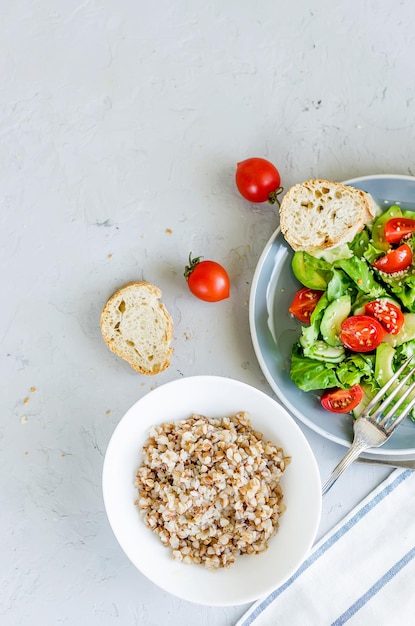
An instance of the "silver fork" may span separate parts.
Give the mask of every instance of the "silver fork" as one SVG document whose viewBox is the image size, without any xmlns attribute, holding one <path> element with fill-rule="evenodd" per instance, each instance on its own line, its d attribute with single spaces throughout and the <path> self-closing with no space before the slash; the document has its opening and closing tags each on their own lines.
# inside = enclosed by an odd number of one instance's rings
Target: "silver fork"
<svg viewBox="0 0 415 626">
<path fill-rule="evenodd" d="M 408 469 L 415 470 L 415 459 L 397 459 L 393 460 L 389 459 L 371 458 L 361 458 L 355 460 L 360 464 L 375 465 L 392 468 L 404 468 Z"/>
<path fill-rule="evenodd" d="M 414 355 L 412 355 L 397 371 L 375 396 L 356 420 L 353 425 L 354 438 L 350 448 L 334 469 L 322 486 L 322 494 L 327 493 L 341 475 L 359 456 L 363 452 L 369 448 L 382 446 L 388 440 L 395 430 L 407 416 L 415 405 L 415 395 L 397 416 L 396 414 L 415 389 L 415 381 L 406 387 L 407 383 L 415 372 L 415 367 L 412 367 L 399 383 L 394 386 L 398 379 L 404 372 Z M 395 398 L 399 395 L 402 390 L 403 392 L 392 407 L 385 413 Z M 392 392 L 382 401 L 385 395 L 394 385 Z"/>
</svg>

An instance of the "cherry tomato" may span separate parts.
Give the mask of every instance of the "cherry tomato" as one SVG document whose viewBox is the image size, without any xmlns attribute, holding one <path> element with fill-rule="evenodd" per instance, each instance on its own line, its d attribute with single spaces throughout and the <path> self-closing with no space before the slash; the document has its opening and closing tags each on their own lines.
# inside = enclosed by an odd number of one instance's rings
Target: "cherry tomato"
<svg viewBox="0 0 415 626">
<path fill-rule="evenodd" d="M 344 321 L 341 327 L 340 339 L 346 347 L 355 352 L 368 352 L 376 349 L 383 340 L 386 334 L 385 330 L 378 320 L 374 317 L 367 315 L 356 315 L 348 318 Z"/>
<path fill-rule="evenodd" d="M 302 322 L 306 323 L 310 323 L 310 317 L 323 293 L 323 291 L 315 290 L 310 288 L 304 287 L 297 292 L 289 309 L 290 312 Z"/>
<path fill-rule="evenodd" d="M 391 219 L 387 221 L 384 228 L 385 236 L 386 240 L 390 243 L 396 244 L 400 242 L 402 238 L 414 232 L 415 232 L 415 220 L 408 218 L 397 217 Z"/>
<path fill-rule="evenodd" d="M 404 321 L 404 315 L 398 306 L 384 299 L 370 302 L 365 305 L 365 313 L 374 317 L 379 321 L 388 333 L 393 334 L 398 334 L 402 328 Z"/>
<path fill-rule="evenodd" d="M 235 179 L 237 188 L 242 196 L 251 202 L 260 203 L 267 201 L 271 203 L 279 202 L 277 196 L 282 190 L 280 187 L 280 174 L 274 165 L 270 162 L 261 158 L 250 158 L 238 163 L 237 166 Z"/>
<path fill-rule="evenodd" d="M 376 269 L 385 273 L 391 274 L 405 270 L 412 264 L 412 252 L 411 247 L 407 244 L 402 244 L 402 245 L 376 260 L 373 265 Z"/>
<path fill-rule="evenodd" d="M 321 398 L 321 403 L 324 408 L 329 411 L 339 413 L 345 413 L 349 412 L 359 405 L 363 397 L 363 390 L 359 384 L 353 386 L 348 390 L 336 388 L 334 389 L 325 391 Z"/>
<path fill-rule="evenodd" d="M 185 267 L 184 275 L 188 283 L 189 289 L 195 296 L 204 301 L 213 302 L 219 301 L 228 298 L 230 294 L 230 279 L 225 269 L 219 263 L 208 260 L 202 261 L 203 256 L 192 259 L 190 253 L 189 258 L 189 266 Z"/>
</svg>

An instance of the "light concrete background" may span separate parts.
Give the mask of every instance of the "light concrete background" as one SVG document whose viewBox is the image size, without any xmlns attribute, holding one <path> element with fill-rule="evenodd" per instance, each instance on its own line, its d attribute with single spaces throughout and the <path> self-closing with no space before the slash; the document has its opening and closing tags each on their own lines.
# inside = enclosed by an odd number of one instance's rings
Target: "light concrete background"
<svg viewBox="0 0 415 626">
<path fill-rule="evenodd" d="M 106 521 L 101 492 L 101 471 L 106 446 L 117 423 L 130 405 L 153 388 L 178 377 L 202 373 L 234 377 L 272 394 L 258 366 L 249 335 L 248 300 L 253 273 L 261 252 L 278 223 L 275 210 L 267 205 L 252 205 L 241 198 L 233 185 L 236 161 L 252 156 L 268 157 L 280 170 L 284 188 L 313 176 L 339 180 L 370 174 L 415 174 L 414 4 L 408 0 L 386 2 L 341 0 L 177 1 L 109 0 L 1 0 L 0 5 L 0 138 L 1 406 L 0 415 L 1 509 L 0 622 L 4 625 L 67 625 L 230 626 L 248 607 L 210 608 L 183 602 L 160 590 L 134 569 L 120 549 Z M 141 377 L 107 349 L 99 332 L 99 313 L 108 296 L 127 281 L 143 278 L 159 285 L 175 323 L 172 366 L 156 378 Z M 225 264 L 232 279 L 231 299 L 214 305 L 193 299 L 181 274 L 190 251 Z M 319 537 L 388 473 L 384 469 L 354 466 L 345 481 L 325 497 Z M 303 427 L 325 475 L 345 451 Z"/>
</svg>

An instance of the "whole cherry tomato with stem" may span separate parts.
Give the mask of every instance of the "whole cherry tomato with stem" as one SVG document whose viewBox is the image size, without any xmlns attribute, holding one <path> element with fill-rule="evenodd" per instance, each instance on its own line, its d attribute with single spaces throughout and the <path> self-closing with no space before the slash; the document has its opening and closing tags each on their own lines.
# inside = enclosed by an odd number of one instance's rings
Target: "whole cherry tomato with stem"
<svg viewBox="0 0 415 626">
<path fill-rule="evenodd" d="M 270 162 L 265 159 L 256 157 L 247 159 L 238 163 L 236 171 L 235 180 L 238 190 L 243 197 L 251 202 L 257 203 L 268 202 L 271 204 L 279 203 L 278 195 L 283 191 L 280 185 L 281 179 L 280 174 L 276 167 Z"/>
<path fill-rule="evenodd" d="M 186 278 L 190 291 L 197 297 L 202 300 L 209 302 L 216 302 L 230 297 L 230 281 L 229 276 L 224 267 L 215 261 L 205 260 L 201 256 L 193 259 L 190 252 L 189 259 L 189 265 L 185 267 L 184 276 Z"/>
</svg>

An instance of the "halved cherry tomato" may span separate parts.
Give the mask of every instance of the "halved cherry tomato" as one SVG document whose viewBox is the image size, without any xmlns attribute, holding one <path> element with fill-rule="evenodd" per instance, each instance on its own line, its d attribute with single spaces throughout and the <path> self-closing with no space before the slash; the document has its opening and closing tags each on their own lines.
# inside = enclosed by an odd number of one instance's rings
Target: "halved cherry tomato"
<svg viewBox="0 0 415 626">
<path fill-rule="evenodd" d="M 304 323 L 309 323 L 311 315 L 324 292 L 319 290 L 315 290 L 310 288 L 304 287 L 297 292 L 288 311 Z"/>
<path fill-rule="evenodd" d="M 237 167 L 235 179 L 236 185 L 241 195 L 246 199 L 255 203 L 261 203 L 267 201 L 273 204 L 278 201 L 277 195 L 283 190 L 280 187 L 280 175 L 276 167 L 270 162 L 262 158 L 249 158 L 237 164 Z"/>
<path fill-rule="evenodd" d="M 185 267 L 184 275 L 187 281 L 190 291 L 197 297 L 202 300 L 210 302 L 216 302 L 228 298 L 230 294 L 230 280 L 228 274 L 223 266 L 216 262 L 208 260 L 202 261 L 202 256 L 192 259 L 190 253 L 189 258 L 189 265 Z"/>
<path fill-rule="evenodd" d="M 393 334 L 398 334 L 402 328 L 404 321 L 404 316 L 401 310 L 394 304 L 384 299 L 380 300 L 377 300 L 370 302 L 365 305 L 365 312 L 374 317 L 379 321 L 388 333 Z"/>
<path fill-rule="evenodd" d="M 385 330 L 378 320 L 371 316 L 367 315 L 356 315 L 348 318 L 344 321 L 341 327 L 340 339 L 346 347 L 355 352 L 368 352 L 376 349 L 383 340 L 386 334 Z"/>
<path fill-rule="evenodd" d="M 363 391 L 360 385 L 356 384 L 349 389 L 348 390 L 337 388 L 325 391 L 321 398 L 321 403 L 324 408 L 329 411 L 339 413 L 347 413 L 354 409 L 361 401 L 363 397 Z"/>
<path fill-rule="evenodd" d="M 385 273 L 391 274 L 405 270 L 411 265 L 413 256 L 411 247 L 407 244 L 402 244 L 402 245 L 376 260 L 373 265 L 376 269 Z"/>
<path fill-rule="evenodd" d="M 394 244 L 398 243 L 406 236 L 414 232 L 415 232 L 415 220 L 409 218 L 397 217 L 391 219 L 387 221 L 384 227 L 385 237 L 388 242 Z"/>
</svg>

